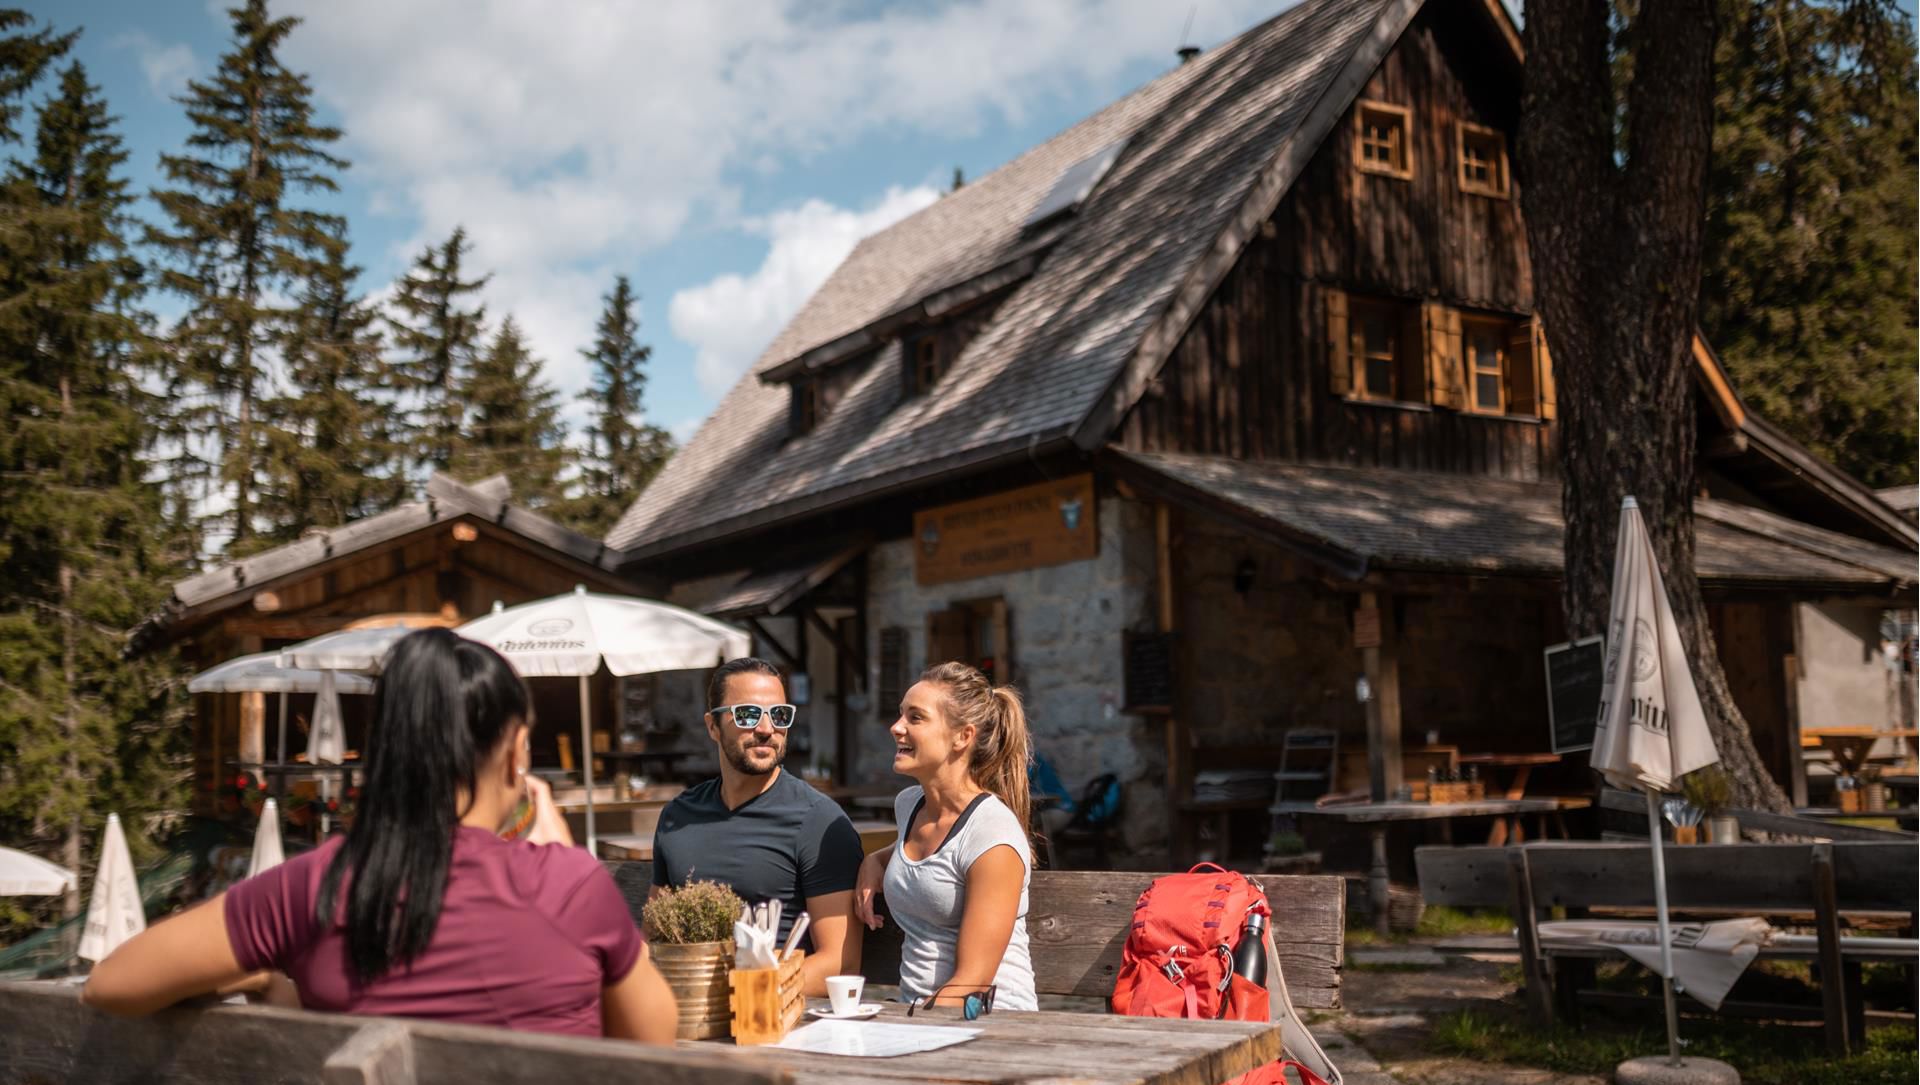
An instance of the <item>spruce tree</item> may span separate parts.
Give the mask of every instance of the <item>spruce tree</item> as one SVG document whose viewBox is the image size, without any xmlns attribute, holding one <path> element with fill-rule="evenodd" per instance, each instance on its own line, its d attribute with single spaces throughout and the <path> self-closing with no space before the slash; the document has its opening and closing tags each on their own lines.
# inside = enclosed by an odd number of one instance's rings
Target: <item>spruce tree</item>
<svg viewBox="0 0 1920 1085">
<path fill-rule="evenodd" d="M 1745 396 L 1767 419 L 1875 487 L 1915 481 L 1916 403 L 1916 194 L 1916 103 L 1913 23 L 1890 0 L 1722 0 L 1715 66 L 1717 93 L 1700 320 Z"/>
<path fill-rule="evenodd" d="M 308 79 L 287 69 L 277 55 L 299 19 L 270 17 L 265 0 L 251 0 L 230 11 L 234 46 L 208 81 L 191 81 L 181 101 L 194 128 L 184 153 L 161 155 L 161 173 L 173 187 L 152 193 L 170 226 L 149 229 L 148 243 L 167 264 L 159 284 L 187 300 L 187 310 L 173 332 L 177 382 L 199 394 L 180 420 L 179 435 L 196 454 L 179 465 L 200 483 L 217 482 L 229 503 L 221 513 L 234 553 L 255 549 L 257 490 L 269 450 L 260 409 L 269 392 L 267 350 L 289 321 L 289 309 L 274 299 L 290 293 L 325 259 L 328 241 L 342 230 L 340 217 L 296 205 L 298 196 L 336 191 L 332 173 L 348 165 L 326 149 L 340 137 L 339 130 L 316 123 Z M 212 433 L 214 449 L 205 452 L 197 436 Z"/>
<path fill-rule="evenodd" d="M 404 500 L 408 491 L 398 413 L 390 392 L 377 313 L 352 291 L 361 269 L 347 263 L 347 240 L 342 236 L 328 240 L 326 260 L 310 272 L 283 346 L 285 394 L 268 403 L 268 453 L 260 496 L 260 516 L 269 526 L 260 537 L 269 544 L 295 540 L 310 529 L 335 527 L 389 509 Z"/>
<path fill-rule="evenodd" d="M 145 831 L 153 817 L 182 806 L 185 761 L 183 716 L 176 662 L 165 653 L 132 661 L 121 659 L 125 631 L 163 604 L 167 586 L 181 571 L 166 547 L 160 498 L 145 478 L 157 407 L 142 384 L 151 354 L 138 310 L 139 268 L 129 255 L 125 153 L 99 93 L 77 63 L 64 70 L 58 90 L 40 110 L 32 156 L 13 163 L 0 194 L 9 227 L 1 261 L 9 304 L 0 307 L 0 509 L 0 720 L 0 838 L 39 845 L 65 866 L 84 872 L 108 811 L 121 813 L 137 853 L 146 849 Z M 70 892 L 62 903 L 67 915 L 78 911 L 79 894 Z"/>
<path fill-rule="evenodd" d="M 588 447 L 581 463 L 578 494 L 559 507 L 559 515 L 575 529 L 598 538 L 606 533 L 671 455 L 674 443 L 664 429 L 644 422 L 645 365 L 652 351 L 638 339 L 637 299 L 626 276 L 619 275 L 605 301 L 593 348 L 582 353 L 593 364 L 591 389 L 586 398 L 592 405 L 592 420 L 587 429 Z"/>
<path fill-rule="evenodd" d="M 396 356 L 392 362 L 395 385 L 408 393 L 413 402 L 410 444 L 413 461 L 425 470 L 446 470 L 451 466 L 463 425 L 463 406 L 458 392 L 479 353 L 485 318 L 484 306 L 470 302 L 489 278 L 462 279 L 462 263 L 471 248 L 463 228 L 456 228 L 445 242 L 422 252 L 410 270 L 397 284 L 388 321 Z"/>
<path fill-rule="evenodd" d="M 540 360 L 529 349 L 515 321 L 509 315 L 459 386 L 457 399 L 465 405 L 465 423 L 449 465 L 453 475 L 471 481 L 502 472 L 508 476 L 514 501 L 536 509 L 552 505 L 562 494 L 561 475 L 567 461 L 563 427 L 559 416 L 557 392 L 545 381 Z"/>
</svg>

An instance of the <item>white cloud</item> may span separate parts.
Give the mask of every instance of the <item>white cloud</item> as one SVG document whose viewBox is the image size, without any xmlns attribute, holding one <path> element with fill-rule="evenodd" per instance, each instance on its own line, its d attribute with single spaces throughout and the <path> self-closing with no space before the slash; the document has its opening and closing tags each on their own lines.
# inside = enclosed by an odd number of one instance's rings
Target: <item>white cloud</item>
<svg viewBox="0 0 1920 1085">
<path fill-rule="evenodd" d="M 200 71 L 199 62 L 190 48 L 184 43 L 164 44 L 138 30 L 118 34 L 110 43 L 113 48 L 126 49 L 134 53 L 151 89 L 158 96 L 171 97 L 185 92 L 187 81 Z"/>
<path fill-rule="evenodd" d="M 579 388 L 577 356 L 612 268 L 627 268 L 690 228 L 754 228 L 775 242 L 762 268 L 689 291 L 685 319 L 701 340 L 701 385 L 712 391 L 784 314 L 825 274 L 819 265 L 863 215 L 820 205 L 757 218 L 739 216 L 741 183 L 873 137 L 911 130 L 960 138 L 1000 119 L 1019 121 L 1039 104 L 1094 87 L 1101 99 L 1127 89 L 1114 81 L 1123 68 L 1147 56 L 1173 64 L 1172 49 L 1189 8 L 1153 0 L 955 0 L 894 10 L 800 0 L 730 0 L 726 3 L 634 4 L 619 0 L 580 0 L 560 5 L 508 0 L 290 0 L 283 6 L 306 21 L 288 40 L 284 56 L 340 114 L 357 180 L 373 185 L 372 200 L 415 217 L 418 231 L 403 244 L 405 259 L 463 223 L 475 241 L 474 267 L 499 269 L 486 295 L 496 311 L 513 311 L 569 390 Z M 1276 0 L 1200 0 L 1191 37 L 1214 42 L 1273 13 Z M 757 310 L 722 333 L 700 308 L 726 293 Z M 872 191 L 924 175 L 924 162 L 872 180 Z"/>
<path fill-rule="evenodd" d="M 696 375 L 703 390 L 716 398 L 728 389 L 859 240 L 936 201 L 940 194 L 927 186 L 908 189 L 891 188 L 871 209 L 852 212 L 815 199 L 746 224 L 747 228 L 770 239 L 767 255 L 757 269 L 746 275 L 728 273 L 674 294 L 669 305 L 669 325 L 676 335 L 696 348 Z"/>
</svg>

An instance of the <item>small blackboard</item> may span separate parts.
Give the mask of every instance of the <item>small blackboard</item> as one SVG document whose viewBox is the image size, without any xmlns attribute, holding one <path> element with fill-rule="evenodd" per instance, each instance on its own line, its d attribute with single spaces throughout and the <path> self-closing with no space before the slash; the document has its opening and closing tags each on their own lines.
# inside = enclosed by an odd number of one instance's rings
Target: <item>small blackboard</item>
<svg viewBox="0 0 1920 1085">
<path fill-rule="evenodd" d="M 1551 751 L 1557 754 L 1592 749 L 1603 690 L 1605 650 L 1604 637 L 1596 635 L 1576 641 L 1552 646 L 1544 651 L 1549 700 Z"/>
<path fill-rule="evenodd" d="M 1172 711 L 1174 698 L 1173 667 L 1173 635 L 1169 633 L 1128 633 L 1123 634 L 1124 711 L 1140 713 L 1168 713 Z"/>
</svg>

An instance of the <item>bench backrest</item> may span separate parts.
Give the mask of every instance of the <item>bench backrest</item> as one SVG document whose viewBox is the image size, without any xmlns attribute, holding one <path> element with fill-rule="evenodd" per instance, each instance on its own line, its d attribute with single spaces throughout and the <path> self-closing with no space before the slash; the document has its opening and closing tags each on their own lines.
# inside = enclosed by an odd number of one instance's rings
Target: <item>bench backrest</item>
<svg viewBox="0 0 1920 1085">
<path fill-rule="evenodd" d="M 1107 998 L 1111 995 L 1134 906 L 1156 873 L 1040 870 L 1031 875 L 1027 927 L 1037 993 Z M 1295 1007 L 1329 1009 L 1338 1008 L 1345 916 L 1345 881 L 1339 877 L 1262 875 L 1252 878 L 1266 893 L 1275 913 L 1271 928 L 1284 979 Z M 861 971 L 874 983 L 897 984 L 900 943 L 898 925 L 890 923 L 878 931 L 866 933 Z M 651 863 L 607 861 L 637 919 L 651 880 Z"/>
<path fill-rule="evenodd" d="M 1834 842 L 1830 844 L 1759 844 L 1672 846 L 1663 849 L 1670 906 L 1677 910 L 1772 912 L 1808 912 L 1816 905 L 1810 872 L 1815 846 L 1830 847 L 1838 910 L 1912 912 L 1920 907 L 1920 849 L 1907 842 Z M 1536 907 L 1631 907 L 1652 905 L 1651 848 L 1646 844 L 1573 842 L 1526 845 L 1523 849 Z M 1429 847 L 1415 850 L 1421 894 L 1426 903 L 1466 907 L 1509 907 L 1514 900 L 1509 849 L 1498 847 Z"/>
<path fill-rule="evenodd" d="M 329 1014 L 251 1006 L 220 1006 L 209 1009 L 178 1008 L 136 1021 L 110 1017 L 81 1004 L 76 986 L 43 983 L 0 983 L 0 1085 L 47 1085 L 51 1083 L 188 1083 L 259 1080 L 396 1085 L 466 1085 L 470 1082 L 641 1081 L 670 1085 L 722 1082 L 732 1085 L 762 1085 L 787 1079 L 778 1070 L 750 1063 L 722 1047 L 707 1051 L 651 1047 L 621 1041 L 547 1035 L 425 1021 Z"/>
</svg>

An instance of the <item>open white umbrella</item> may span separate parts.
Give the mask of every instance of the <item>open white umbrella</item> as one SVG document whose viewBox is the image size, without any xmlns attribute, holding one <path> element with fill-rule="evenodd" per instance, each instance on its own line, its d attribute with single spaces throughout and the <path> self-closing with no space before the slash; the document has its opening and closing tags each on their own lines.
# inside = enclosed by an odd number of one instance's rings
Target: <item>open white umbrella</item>
<svg viewBox="0 0 1920 1085">
<path fill-rule="evenodd" d="M 284 862 L 284 856 L 277 803 L 270 798 L 265 801 L 260 814 L 247 876 L 254 877 Z"/>
<path fill-rule="evenodd" d="M 1634 497 L 1623 498 L 1619 523 L 1602 697 L 1590 764 L 1615 786 L 1643 790 L 1647 798 L 1656 912 L 1670 1057 L 1675 1066 L 1680 1061 L 1673 979 L 1672 940 L 1668 911 L 1658 793 L 1672 790 L 1682 776 L 1719 761 L 1652 545 Z"/>
<path fill-rule="evenodd" d="M 320 693 L 324 680 L 332 679 L 338 692 L 360 695 L 369 694 L 373 691 L 373 680 L 363 675 L 294 667 L 282 664 L 283 652 L 273 651 L 238 657 L 197 674 L 187 685 L 191 693 L 259 692 L 279 693 L 278 764 L 286 765 L 287 693 Z"/>
<path fill-rule="evenodd" d="M 752 642 L 745 632 L 688 610 L 657 602 L 588 592 L 581 586 L 571 593 L 495 611 L 455 630 L 461 636 L 491 645 L 527 677 L 579 677 L 583 776 L 586 787 L 587 848 L 592 853 L 597 845 L 592 800 L 592 759 L 588 679 L 604 663 L 614 676 L 709 667 L 723 660 L 748 655 Z"/>
<path fill-rule="evenodd" d="M 46 896 L 59 895 L 78 887 L 78 877 L 74 872 L 30 853 L 0 846 L 0 897 L 19 896 Z"/>
<path fill-rule="evenodd" d="M 78 953 L 78 957 L 95 962 L 103 960 L 120 945 L 145 929 L 146 924 L 136 876 L 118 814 L 110 814 L 103 840 L 101 854 Z"/>
<path fill-rule="evenodd" d="M 382 668 L 386 654 L 397 641 L 415 630 L 402 624 L 375 628 L 345 629 L 321 635 L 282 649 L 279 657 L 283 664 L 291 667 L 324 671 L 344 671 L 376 675 Z"/>
</svg>

